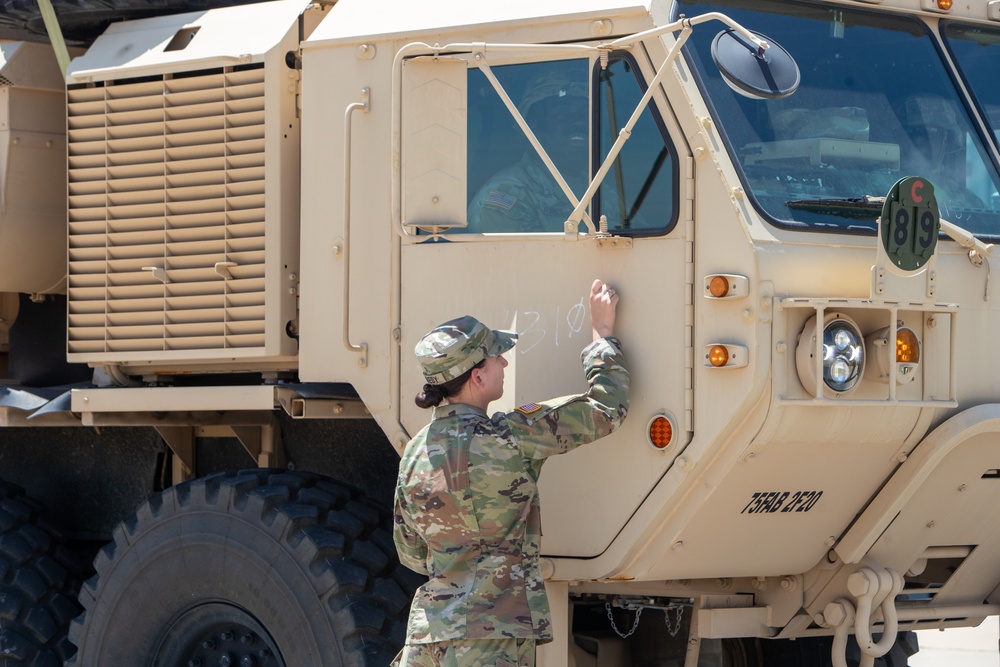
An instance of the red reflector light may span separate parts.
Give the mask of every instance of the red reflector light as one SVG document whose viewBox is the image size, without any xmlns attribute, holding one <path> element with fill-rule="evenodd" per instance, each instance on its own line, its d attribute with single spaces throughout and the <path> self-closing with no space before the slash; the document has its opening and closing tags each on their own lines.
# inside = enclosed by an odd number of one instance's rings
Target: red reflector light
<svg viewBox="0 0 1000 667">
<path fill-rule="evenodd" d="M 673 428 L 669 419 L 663 416 L 657 416 L 650 422 L 648 433 L 651 444 L 658 449 L 664 449 L 671 443 L 673 434 Z"/>
</svg>

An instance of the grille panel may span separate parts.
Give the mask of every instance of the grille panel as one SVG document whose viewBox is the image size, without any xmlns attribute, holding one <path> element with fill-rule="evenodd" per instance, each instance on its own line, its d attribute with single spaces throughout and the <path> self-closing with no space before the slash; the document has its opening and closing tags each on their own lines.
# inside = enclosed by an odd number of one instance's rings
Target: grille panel
<svg viewBox="0 0 1000 667">
<path fill-rule="evenodd" d="M 167 359 L 177 351 L 263 352 L 266 344 L 265 143 L 265 69 L 260 68 L 111 84 L 68 90 L 69 238 L 69 354 L 74 361 L 99 361 L 120 354 L 149 353 L 148 359 Z"/>
</svg>

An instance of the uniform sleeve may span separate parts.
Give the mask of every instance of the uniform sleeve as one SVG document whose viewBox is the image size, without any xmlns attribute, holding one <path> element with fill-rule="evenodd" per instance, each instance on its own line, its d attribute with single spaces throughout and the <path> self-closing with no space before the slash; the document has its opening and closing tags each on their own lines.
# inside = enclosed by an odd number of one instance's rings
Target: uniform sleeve
<svg viewBox="0 0 1000 667">
<path fill-rule="evenodd" d="M 468 211 L 469 231 L 483 233 L 530 233 L 543 231 L 537 208 L 531 193 L 521 181 L 513 177 L 510 173 L 504 172 L 482 187 L 471 203 Z"/>
<path fill-rule="evenodd" d="M 406 520 L 407 514 L 402 505 L 402 500 L 397 492 L 395 500 L 393 537 L 399 557 L 401 563 L 408 568 L 420 574 L 427 575 L 429 573 L 426 563 L 428 551 L 426 542 Z"/>
<path fill-rule="evenodd" d="M 485 234 L 493 232 L 522 233 L 543 231 L 538 220 L 538 212 L 523 187 L 505 183 L 496 183 L 492 189 L 484 190 L 478 194 L 469 207 L 469 231 Z"/>
<path fill-rule="evenodd" d="M 589 384 L 589 390 L 582 394 L 555 399 L 536 406 L 521 408 L 507 415 L 513 437 L 518 441 L 525 456 L 532 459 L 543 459 L 556 454 L 561 454 L 610 434 L 619 427 L 627 415 L 628 403 L 629 375 L 619 342 L 612 337 L 593 342 L 584 349 L 582 356 L 585 373 Z"/>
</svg>

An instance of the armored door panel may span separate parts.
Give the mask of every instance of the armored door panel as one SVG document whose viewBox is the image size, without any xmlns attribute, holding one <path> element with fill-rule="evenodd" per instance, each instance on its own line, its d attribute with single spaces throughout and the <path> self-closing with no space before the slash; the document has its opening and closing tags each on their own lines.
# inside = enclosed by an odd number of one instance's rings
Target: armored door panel
<svg viewBox="0 0 1000 667">
<path fill-rule="evenodd" d="M 578 205 L 616 137 L 643 94 L 637 63 L 627 54 L 615 54 L 606 70 L 589 57 L 543 62 L 512 62 L 483 71 L 470 64 L 467 85 L 467 151 L 466 159 L 467 224 L 407 224 L 401 255 L 401 400 L 403 425 L 412 435 L 430 420 L 430 413 L 414 407 L 413 398 L 423 383 L 412 349 L 421 336 L 439 323 L 469 313 L 494 328 L 513 329 L 520 335 L 518 345 L 508 353 L 504 397 L 490 409 L 509 411 L 518 406 L 587 390 L 579 353 L 592 340 L 588 301 L 590 286 L 597 277 L 613 284 L 621 296 L 616 333 L 621 337 L 632 375 L 630 416 L 619 433 L 546 462 L 541 480 L 545 553 L 588 558 L 604 551 L 673 461 L 677 448 L 658 450 L 650 445 L 646 429 L 655 415 L 670 414 L 680 440 L 686 437 L 690 292 L 687 278 L 690 244 L 677 220 L 681 217 L 681 165 L 663 121 L 654 107 L 646 110 L 591 201 Z M 403 163 L 419 168 L 419 160 L 407 146 L 405 100 Z M 410 220 L 403 197 L 402 221 Z M 506 105 L 498 91 L 498 84 L 509 99 Z M 604 226 L 609 231 L 603 236 L 593 232 Z M 456 173 L 445 165 L 441 173 Z"/>
</svg>

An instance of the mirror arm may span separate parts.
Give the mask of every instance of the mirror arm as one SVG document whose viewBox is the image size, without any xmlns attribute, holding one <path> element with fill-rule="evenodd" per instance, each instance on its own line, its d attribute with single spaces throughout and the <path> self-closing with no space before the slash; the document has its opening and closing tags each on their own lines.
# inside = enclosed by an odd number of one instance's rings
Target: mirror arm
<svg viewBox="0 0 1000 667">
<path fill-rule="evenodd" d="M 631 46 L 648 38 L 675 32 L 685 29 L 689 29 L 696 25 L 714 20 L 720 21 L 750 41 L 758 47 L 758 56 L 771 47 L 769 43 L 761 39 L 739 23 L 724 14 L 717 12 L 710 12 L 690 18 L 684 17 L 670 24 L 623 37 L 601 45 L 597 48 L 606 48 L 610 50 Z"/>
<path fill-rule="evenodd" d="M 971 251 L 975 252 L 982 257 L 989 257 L 992 253 L 994 245 L 985 243 L 963 228 L 942 218 L 940 218 L 940 226 L 942 231 L 961 246 Z"/>
</svg>

